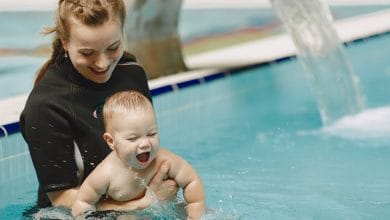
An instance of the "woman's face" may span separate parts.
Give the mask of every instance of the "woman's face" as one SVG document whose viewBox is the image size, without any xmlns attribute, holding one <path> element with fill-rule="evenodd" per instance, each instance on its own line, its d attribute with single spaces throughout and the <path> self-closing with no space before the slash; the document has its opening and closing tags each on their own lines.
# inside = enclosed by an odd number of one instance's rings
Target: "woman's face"
<svg viewBox="0 0 390 220">
<path fill-rule="evenodd" d="M 110 20 L 101 25 L 95 26 L 88 26 L 83 24 L 74 18 L 71 17 L 69 22 L 70 26 L 70 37 L 68 41 L 63 41 L 64 48 L 68 53 L 69 58 L 76 69 L 82 76 L 96 83 L 104 83 L 109 80 L 116 65 L 123 54 L 123 40 L 121 26 L 119 22 L 112 20 Z"/>
</svg>

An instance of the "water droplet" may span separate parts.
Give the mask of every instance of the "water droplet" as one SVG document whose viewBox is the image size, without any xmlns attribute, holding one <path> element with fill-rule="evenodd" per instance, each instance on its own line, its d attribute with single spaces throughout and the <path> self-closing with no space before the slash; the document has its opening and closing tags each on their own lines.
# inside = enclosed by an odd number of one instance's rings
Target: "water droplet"
<svg viewBox="0 0 390 220">
<path fill-rule="evenodd" d="M 96 109 L 95 111 L 94 109 L 93 116 L 96 120 L 98 117 Z"/>
</svg>

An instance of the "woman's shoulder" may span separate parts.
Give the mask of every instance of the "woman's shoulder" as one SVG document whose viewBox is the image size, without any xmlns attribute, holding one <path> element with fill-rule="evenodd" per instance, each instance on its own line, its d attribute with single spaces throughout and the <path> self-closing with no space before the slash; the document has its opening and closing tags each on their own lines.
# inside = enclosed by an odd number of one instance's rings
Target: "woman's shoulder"
<svg viewBox="0 0 390 220">
<path fill-rule="evenodd" d="M 122 62 L 136 62 L 136 57 L 134 55 L 127 51 L 124 51 L 124 52 L 119 62 L 121 63 Z"/>
<path fill-rule="evenodd" d="M 33 109 L 37 109 L 39 111 L 45 110 L 46 108 L 54 103 L 64 102 L 68 99 L 70 91 L 69 87 L 70 83 L 63 75 L 60 70 L 58 66 L 52 65 L 47 69 L 45 74 L 39 82 L 33 88 L 28 97 L 25 108 Z"/>
<path fill-rule="evenodd" d="M 61 109 L 64 111 L 68 111 L 69 107 L 68 100 L 68 97 L 70 97 L 63 92 L 56 90 L 49 89 L 42 87 L 36 86 L 29 95 L 25 104 L 23 112 L 25 114 L 32 114 L 34 117 L 38 115 L 45 117 L 45 113 L 46 114 L 56 109 Z"/>
<path fill-rule="evenodd" d="M 39 81 L 34 87 L 34 89 L 39 90 L 45 89 L 62 88 L 67 87 L 67 84 L 68 86 L 70 82 L 69 79 L 68 74 L 66 74 L 67 70 L 66 69 L 71 67 L 67 67 L 67 64 L 63 63 L 54 63 L 49 65 L 42 77 Z"/>
<path fill-rule="evenodd" d="M 117 83 L 119 81 L 127 84 L 128 85 L 137 85 L 137 87 L 142 87 L 144 90 L 144 86 L 146 88 L 147 81 L 147 77 L 146 73 L 144 69 L 136 60 L 134 56 L 130 54 L 126 55 L 126 52 L 118 63 L 117 66 L 114 70 L 115 74 L 113 74 L 113 81 Z"/>
</svg>

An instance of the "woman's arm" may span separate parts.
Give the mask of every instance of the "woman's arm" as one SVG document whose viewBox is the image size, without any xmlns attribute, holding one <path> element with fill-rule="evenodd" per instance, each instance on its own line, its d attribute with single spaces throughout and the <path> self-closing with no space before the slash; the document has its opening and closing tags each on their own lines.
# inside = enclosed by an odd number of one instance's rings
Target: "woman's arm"
<svg viewBox="0 0 390 220">
<path fill-rule="evenodd" d="M 48 192 L 47 194 L 51 202 L 52 206 L 56 207 L 60 207 L 61 206 L 66 208 L 71 209 L 73 203 L 74 203 L 77 193 L 79 189 L 78 187 L 74 187 L 76 188 L 72 188 L 64 190 L 58 191 Z"/>
</svg>

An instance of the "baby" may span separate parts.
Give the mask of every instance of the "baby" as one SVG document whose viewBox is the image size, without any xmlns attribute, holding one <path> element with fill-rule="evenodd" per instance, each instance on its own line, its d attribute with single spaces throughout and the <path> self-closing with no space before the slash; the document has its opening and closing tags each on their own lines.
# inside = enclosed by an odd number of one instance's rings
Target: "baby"
<svg viewBox="0 0 390 220">
<path fill-rule="evenodd" d="M 118 201 L 129 201 L 134 209 L 143 209 L 148 207 L 153 203 L 153 199 L 146 187 L 163 162 L 167 161 L 169 165 L 168 178 L 174 179 L 183 190 L 184 198 L 187 204 L 188 219 L 200 219 L 205 211 L 205 197 L 204 188 L 201 180 L 197 173 L 185 160 L 160 146 L 155 114 L 151 102 L 143 95 L 135 91 L 123 91 L 115 94 L 107 99 L 103 109 L 103 115 L 105 128 L 104 139 L 112 150 L 112 151 L 94 170 L 86 179 L 81 186 L 77 195 L 75 202 L 72 207 L 72 215 L 76 216 L 80 215 L 89 210 L 97 210 L 95 205 L 104 195 Z"/>
</svg>

